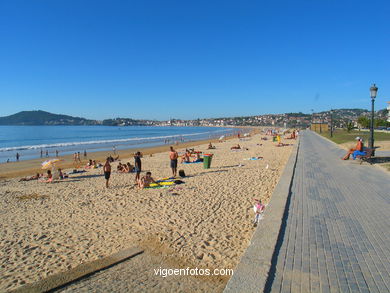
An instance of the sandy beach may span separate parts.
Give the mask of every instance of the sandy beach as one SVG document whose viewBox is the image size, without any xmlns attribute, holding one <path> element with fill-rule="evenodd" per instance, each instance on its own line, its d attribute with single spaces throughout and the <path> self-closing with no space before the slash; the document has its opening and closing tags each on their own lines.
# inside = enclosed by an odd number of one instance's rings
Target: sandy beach
<svg viewBox="0 0 390 293">
<path fill-rule="evenodd" d="M 24 284 L 33 282 L 84 263 L 136 245 L 145 249 L 147 258 L 151 255 L 168 257 L 171 266 L 189 266 L 207 268 L 234 268 L 248 245 L 254 229 L 252 224 L 253 212 L 253 197 L 260 198 L 267 203 L 291 153 L 292 146 L 276 147 L 276 142 L 259 140 L 262 135 L 257 134 L 248 140 L 240 141 L 236 138 L 222 143 L 216 143 L 216 150 L 206 151 L 207 144 L 201 144 L 195 149 L 214 154 L 211 169 L 203 169 L 203 164 L 179 164 L 178 169 L 183 169 L 188 177 L 182 179 L 185 183 L 168 188 L 139 190 L 133 186 L 135 174 L 124 174 L 113 172 L 109 189 L 105 189 L 102 168 L 90 170 L 84 173 L 71 175 L 68 179 L 48 184 L 35 181 L 19 182 L 19 178 L 3 178 L 0 182 L 0 222 L 2 234 L 0 239 L 1 251 L 0 261 L 1 267 L 0 291 L 14 289 Z M 169 167 L 168 150 L 166 146 L 166 151 L 152 156 L 146 155 L 142 158 L 143 171 L 151 171 L 155 180 L 172 175 Z M 155 263 L 145 261 L 139 277 L 147 289 L 155 267 Z M 205 291 L 209 288 L 223 288 L 228 278 L 216 278 L 202 285 Z M 172 287 L 167 279 L 160 279 L 157 289 L 168 290 Z M 230 147 L 238 143 L 249 150 L 231 151 Z M 134 160 L 123 155 L 122 163 L 129 161 L 133 164 Z M 245 160 L 257 156 L 263 156 L 260 160 Z M 284 140 L 285 143 L 296 143 L 292 140 Z M 176 149 L 183 153 L 183 145 Z M 116 171 L 117 162 L 111 164 Z M 191 286 L 197 283 L 191 279 Z M 145 272 L 150 272 L 150 276 L 145 276 Z M 140 285 L 135 281 L 134 288 Z"/>
</svg>

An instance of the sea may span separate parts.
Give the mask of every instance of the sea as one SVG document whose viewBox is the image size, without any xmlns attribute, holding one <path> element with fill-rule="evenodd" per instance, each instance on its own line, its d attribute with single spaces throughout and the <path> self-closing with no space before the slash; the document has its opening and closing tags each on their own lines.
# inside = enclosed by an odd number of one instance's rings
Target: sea
<svg viewBox="0 0 390 293">
<path fill-rule="evenodd" d="M 87 153 L 99 151 L 108 151 L 113 154 L 116 150 L 129 149 L 139 149 L 167 144 L 173 144 L 177 142 L 185 142 L 216 138 L 223 136 L 236 134 L 239 130 L 237 128 L 211 127 L 179 127 L 169 126 L 165 127 L 143 126 L 125 126 L 121 127 L 115 126 L 0 126 L 0 163 L 7 162 L 11 162 L 16 160 L 16 152 L 20 155 L 19 160 L 25 160 L 39 158 L 46 158 L 46 151 L 48 157 L 55 157 L 57 151 L 60 156 L 79 152 L 83 154 L 85 150 Z"/>
</svg>

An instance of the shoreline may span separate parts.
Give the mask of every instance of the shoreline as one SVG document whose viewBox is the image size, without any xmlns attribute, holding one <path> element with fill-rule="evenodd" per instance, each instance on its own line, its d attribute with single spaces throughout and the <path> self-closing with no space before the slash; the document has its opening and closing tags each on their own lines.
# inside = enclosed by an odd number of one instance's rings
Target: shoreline
<svg viewBox="0 0 390 293">
<path fill-rule="evenodd" d="M 206 144 L 210 142 L 214 144 L 219 142 L 218 138 L 211 139 L 197 140 L 186 142 L 176 144 L 178 145 L 170 144 L 140 148 L 130 148 L 122 150 L 116 150 L 116 154 L 114 155 L 112 150 L 106 151 L 89 152 L 85 159 L 81 153 L 81 163 L 74 163 L 72 154 L 57 157 L 64 161 L 57 165 L 60 169 L 83 168 L 87 163 L 91 159 L 103 164 L 108 155 L 115 157 L 119 155 L 119 161 L 126 159 L 127 160 L 131 160 L 135 151 L 141 151 L 144 156 L 148 156 L 167 151 L 171 145 L 178 149 L 183 148 L 195 147 L 202 144 Z M 23 160 L 18 162 L 0 163 L 0 180 L 26 176 L 31 176 L 37 173 L 42 173 L 46 172 L 40 166 L 43 161 L 57 158 L 52 156 L 50 157 L 46 157 L 27 160 Z M 259 127 L 239 127 L 242 128 L 248 128 L 252 135 L 259 132 Z M 225 138 L 227 140 L 235 138 L 237 136 L 233 135 Z"/>
</svg>

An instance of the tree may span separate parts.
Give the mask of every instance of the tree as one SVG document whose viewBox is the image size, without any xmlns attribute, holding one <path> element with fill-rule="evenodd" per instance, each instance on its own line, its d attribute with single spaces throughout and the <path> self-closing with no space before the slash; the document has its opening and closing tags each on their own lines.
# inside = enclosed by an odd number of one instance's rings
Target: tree
<svg viewBox="0 0 390 293">
<path fill-rule="evenodd" d="M 354 126 L 352 122 L 350 120 L 347 124 L 347 130 L 348 134 L 352 129 L 353 131 Z"/>
<path fill-rule="evenodd" d="M 363 128 L 369 128 L 370 124 L 370 120 L 369 118 L 364 116 L 360 116 L 357 121 Z"/>
</svg>

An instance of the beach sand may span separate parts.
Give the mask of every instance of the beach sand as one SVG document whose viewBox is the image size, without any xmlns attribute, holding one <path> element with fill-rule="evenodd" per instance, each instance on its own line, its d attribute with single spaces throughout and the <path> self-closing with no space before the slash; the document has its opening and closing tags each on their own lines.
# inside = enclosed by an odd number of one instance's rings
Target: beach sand
<svg viewBox="0 0 390 293">
<path fill-rule="evenodd" d="M 179 164 L 178 169 L 183 169 L 188 177 L 182 179 L 185 183 L 172 188 L 139 190 L 133 186 L 135 174 L 122 174 L 113 172 L 109 189 L 105 189 L 102 169 L 89 170 L 85 173 L 71 175 L 69 179 L 49 184 L 34 181 L 18 183 L 18 178 L 0 180 L 0 222 L 2 232 L 0 242 L 2 252 L 0 258 L 1 270 L 0 291 L 9 290 L 45 277 L 133 246 L 139 246 L 155 257 L 166 257 L 171 267 L 234 268 L 248 245 L 254 230 L 252 223 L 253 215 L 253 197 L 260 198 L 267 203 L 290 155 L 292 146 L 276 147 L 274 142 L 260 140 L 259 134 L 246 141 L 230 140 L 223 143 L 216 143 L 217 150 L 206 151 L 207 144 L 200 145 L 195 149 L 214 154 L 211 169 L 203 169 L 203 164 Z M 143 171 L 150 171 L 155 179 L 171 176 L 167 151 L 155 154 L 151 157 L 146 154 L 142 160 Z M 154 288 L 153 277 L 154 261 L 145 262 L 139 276 L 144 286 Z M 210 290 L 222 290 L 228 278 L 214 278 L 206 284 Z M 168 279 L 159 277 L 158 289 L 167 291 L 172 288 Z M 230 147 L 238 143 L 249 151 L 231 151 Z M 254 156 L 264 156 L 263 160 L 243 160 Z M 190 287 L 196 286 L 193 279 L 188 279 Z M 132 158 L 121 162 L 134 162 Z M 117 162 L 112 164 L 115 171 Z M 140 284 L 136 281 L 133 288 Z M 151 275 L 145 276 L 147 270 Z M 292 144 L 296 141 L 285 141 Z M 180 282 L 186 282 L 184 277 Z"/>
</svg>

